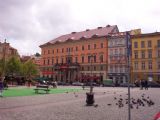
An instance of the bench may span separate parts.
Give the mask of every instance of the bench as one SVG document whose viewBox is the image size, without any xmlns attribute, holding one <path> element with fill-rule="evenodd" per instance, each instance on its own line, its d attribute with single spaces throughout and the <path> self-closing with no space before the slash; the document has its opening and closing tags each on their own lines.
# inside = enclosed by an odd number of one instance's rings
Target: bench
<svg viewBox="0 0 160 120">
<path fill-rule="evenodd" d="M 36 94 L 37 93 L 38 95 L 39 91 L 45 91 L 46 93 L 47 94 L 48 94 L 50 90 L 48 85 L 37 85 L 35 89 L 34 88 Z"/>
</svg>

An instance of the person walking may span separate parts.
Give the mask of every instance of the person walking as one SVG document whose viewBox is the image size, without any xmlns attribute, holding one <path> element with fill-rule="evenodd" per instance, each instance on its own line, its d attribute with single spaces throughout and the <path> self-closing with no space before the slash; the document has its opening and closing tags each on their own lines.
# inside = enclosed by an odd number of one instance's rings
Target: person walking
<svg viewBox="0 0 160 120">
<path fill-rule="evenodd" d="M 140 80 L 140 90 L 144 89 L 143 88 L 143 82 L 144 81 Z"/>
<path fill-rule="evenodd" d="M 146 80 L 144 81 L 145 89 L 146 90 L 148 90 L 148 80 Z"/>
<path fill-rule="evenodd" d="M 4 87 L 3 82 L 3 78 L 1 76 L 0 81 L 0 97 L 3 97 L 3 91 Z"/>
</svg>

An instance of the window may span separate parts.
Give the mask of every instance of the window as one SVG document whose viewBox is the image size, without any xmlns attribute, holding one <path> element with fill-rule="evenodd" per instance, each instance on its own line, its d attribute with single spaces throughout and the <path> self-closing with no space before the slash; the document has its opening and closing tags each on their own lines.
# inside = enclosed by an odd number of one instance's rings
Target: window
<svg viewBox="0 0 160 120">
<path fill-rule="evenodd" d="M 119 72 L 118 71 L 117 65 L 115 65 L 115 73 Z"/>
<path fill-rule="evenodd" d="M 88 71 L 90 71 L 90 67 L 88 65 Z"/>
<path fill-rule="evenodd" d="M 145 42 L 143 41 L 141 41 L 141 48 L 145 48 Z"/>
<path fill-rule="evenodd" d="M 141 69 L 144 70 L 145 70 L 145 62 L 143 61 L 141 65 Z"/>
<path fill-rule="evenodd" d="M 64 58 L 61 58 L 61 63 L 64 63 Z"/>
<path fill-rule="evenodd" d="M 113 71 L 113 66 L 111 64 L 110 69 L 110 73 L 114 72 Z"/>
<path fill-rule="evenodd" d="M 82 46 L 82 50 L 84 50 L 84 46 Z"/>
<path fill-rule="evenodd" d="M 113 42 L 111 40 L 110 42 L 110 47 L 114 46 L 113 45 Z"/>
<path fill-rule="evenodd" d="M 158 63 L 158 68 L 160 71 L 160 60 Z"/>
<path fill-rule="evenodd" d="M 152 47 L 152 42 L 150 41 L 148 41 L 148 47 Z"/>
<path fill-rule="evenodd" d="M 123 49 L 121 47 L 120 49 L 120 53 L 122 56 L 123 52 Z"/>
<path fill-rule="evenodd" d="M 123 73 L 123 66 L 121 65 L 119 66 L 120 70 L 120 73 Z"/>
<path fill-rule="evenodd" d="M 52 57 L 52 66 L 54 63 L 54 59 Z"/>
<path fill-rule="evenodd" d="M 57 48 L 57 52 L 58 54 L 58 50 Z"/>
<path fill-rule="evenodd" d="M 101 48 L 103 48 L 103 43 L 101 43 Z"/>
<path fill-rule="evenodd" d="M 68 52 L 70 52 L 70 48 L 68 48 Z"/>
<path fill-rule="evenodd" d="M 44 58 L 43 64 L 45 65 L 45 60 Z"/>
<path fill-rule="evenodd" d="M 160 47 L 160 40 L 158 40 L 157 43 L 157 47 Z"/>
<path fill-rule="evenodd" d="M 134 62 L 134 69 L 137 70 L 138 70 L 138 62 Z"/>
<path fill-rule="evenodd" d="M 152 70 L 152 61 L 149 61 L 148 64 L 148 69 L 151 70 Z"/>
<path fill-rule="evenodd" d="M 134 42 L 134 48 L 138 48 L 138 42 Z"/>
<path fill-rule="evenodd" d="M 138 51 L 134 51 L 134 55 L 135 59 L 138 59 Z"/>
<path fill-rule="evenodd" d="M 152 58 L 152 50 L 148 50 L 148 58 Z"/>
<path fill-rule="evenodd" d="M 94 63 L 96 63 L 96 54 L 94 57 Z"/>
<path fill-rule="evenodd" d="M 50 64 L 50 60 L 48 58 L 48 66 Z"/>
<path fill-rule="evenodd" d="M 100 55 L 100 62 L 103 62 L 103 55 Z"/>
<path fill-rule="evenodd" d="M 141 58 L 143 58 L 144 60 L 145 56 L 145 51 L 143 51 L 145 50 L 141 51 Z"/>
<path fill-rule="evenodd" d="M 113 55 L 113 51 L 114 50 L 110 49 L 110 55 Z"/>
<path fill-rule="evenodd" d="M 84 56 L 82 56 L 82 63 L 84 63 Z"/>
<path fill-rule="evenodd" d="M 90 50 L 90 45 L 88 45 L 88 50 Z"/>
<path fill-rule="evenodd" d="M 90 58 L 92 57 L 88 56 L 88 63 L 92 62 L 91 61 Z"/>
<path fill-rule="evenodd" d="M 78 51 L 78 47 L 76 47 L 76 51 Z"/>
<path fill-rule="evenodd" d="M 58 65 L 58 58 L 56 58 L 56 62 Z"/>
<path fill-rule="evenodd" d="M 103 65 L 101 65 L 100 68 L 101 72 L 103 69 Z"/>
<path fill-rule="evenodd" d="M 118 51 L 119 50 L 115 49 L 115 55 L 118 55 Z"/>
<path fill-rule="evenodd" d="M 81 70 L 84 71 L 84 67 L 82 65 Z"/>
<path fill-rule="evenodd" d="M 52 50 L 53 55 L 54 54 L 54 50 Z"/>
<path fill-rule="evenodd" d="M 158 57 L 160 57 L 160 50 L 158 50 Z"/>
<path fill-rule="evenodd" d="M 48 50 L 48 54 L 50 54 L 50 50 Z"/>
<path fill-rule="evenodd" d="M 78 57 L 75 57 L 75 61 L 77 64 L 78 60 Z"/>
<path fill-rule="evenodd" d="M 62 48 L 62 54 L 64 52 L 64 48 Z"/>
<path fill-rule="evenodd" d="M 94 66 L 94 71 L 96 71 L 96 66 Z"/>
<path fill-rule="evenodd" d="M 94 49 L 96 49 L 96 44 L 94 44 Z"/>
</svg>

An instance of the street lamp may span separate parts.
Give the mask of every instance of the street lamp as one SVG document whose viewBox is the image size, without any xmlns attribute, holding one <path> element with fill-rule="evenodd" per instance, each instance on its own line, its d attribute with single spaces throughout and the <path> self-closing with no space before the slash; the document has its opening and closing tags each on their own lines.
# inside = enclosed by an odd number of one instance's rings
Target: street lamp
<svg viewBox="0 0 160 120">
<path fill-rule="evenodd" d="M 90 92 L 88 93 L 86 93 L 86 98 L 87 96 L 86 101 L 86 102 L 88 106 L 92 106 L 93 105 L 95 101 L 94 100 L 93 86 L 93 79 L 92 74 L 92 70 L 93 64 L 92 66 L 94 56 L 92 55 L 90 56 L 91 64 L 91 73 L 90 86 Z"/>
<path fill-rule="evenodd" d="M 127 55 L 126 53 L 127 61 L 127 68 L 128 72 L 127 70 L 128 74 L 128 78 L 127 76 L 128 80 L 128 120 L 131 120 L 131 110 L 130 105 L 131 107 L 130 102 L 130 80 L 131 76 L 130 75 L 130 69 L 131 71 L 130 67 L 131 69 L 130 63 L 131 65 L 130 61 L 131 63 L 131 40 L 129 32 L 126 32 L 126 49 L 127 47 L 126 51 Z"/>
</svg>

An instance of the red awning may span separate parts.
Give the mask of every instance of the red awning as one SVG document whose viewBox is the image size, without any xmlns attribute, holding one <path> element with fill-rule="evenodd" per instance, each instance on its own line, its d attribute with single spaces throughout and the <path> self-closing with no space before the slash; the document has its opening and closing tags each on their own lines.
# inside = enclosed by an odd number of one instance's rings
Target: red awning
<svg viewBox="0 0 160 120">
<path fill-rule="evenodd" d="M 51 74 L 55 74 L 55 72 L 48 71 L 44 71 L 41 73 L 47 75 Z"/>
</svg>

